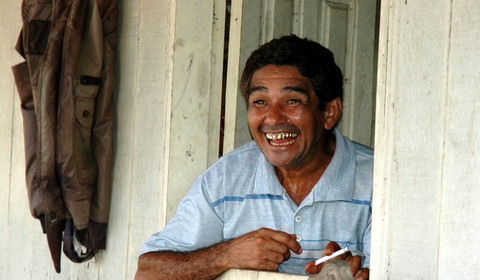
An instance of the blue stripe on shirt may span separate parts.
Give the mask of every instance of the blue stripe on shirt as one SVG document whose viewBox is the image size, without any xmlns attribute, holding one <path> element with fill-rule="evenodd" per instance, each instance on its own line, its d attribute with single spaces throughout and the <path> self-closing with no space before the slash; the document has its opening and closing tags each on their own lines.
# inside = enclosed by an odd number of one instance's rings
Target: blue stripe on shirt
<svg viewBox="0 0 480 280">
<path fill-rule="evenodd" d="M 338 201 L 349 203 L 360 205 L 362 205 L 371 206 L 371 202 L 366 200 L 357 200 L 353 199 L 355 200 L 340 200 Z"/>
<path fill-rule="evenodd" d="M 225 202 L 229 201 L 233 201 L 242 202 L 246 199 L 262 199 L 279 200 L 283 200 L 283 196 L 279 195 L 263 194 L 248 194 L 250 195 L 242 196 L 227 196 L 223 197 L 212 203 L 212 207 L 215 207 Z M 371 206 L 371 202 L 366 200 L 350 200 L 352 201 L 344 200 L 340 200 L 338 201 L 360 205 Z"/>
<path fill-rule="evenodd" d="M 226 196 L 212 203 L 212 207 L 215 207 L 227 201 L 233 201 L 242 202 L 246 199 L 250 199 L 257 200 L 261 199 L 278 200 L 283 200 L 283 196 L 279 195 L 263 194 L 248 194 L 250 195 L 242 196 Z"/>
</svg>

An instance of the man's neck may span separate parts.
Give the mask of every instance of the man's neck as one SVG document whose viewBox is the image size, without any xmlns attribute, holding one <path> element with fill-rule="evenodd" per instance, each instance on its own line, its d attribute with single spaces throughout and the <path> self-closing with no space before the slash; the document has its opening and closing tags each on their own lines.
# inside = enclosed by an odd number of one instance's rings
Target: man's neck
<svg viewBox="0 0 480 280">
<path fill-rule="evenodd" d="M 298 205 L 305 199 L 320 179 L 327 168 L 333 156 L 335 149 L 335 136 L 332 138 L 328 139 L 324 149 L 316 154 L 308 163 L 300 168 L 293 168 L 275 167 L 276 173 L 279 180 L 282 185 L 286 190 L 291 199 Z"/>
</svg>

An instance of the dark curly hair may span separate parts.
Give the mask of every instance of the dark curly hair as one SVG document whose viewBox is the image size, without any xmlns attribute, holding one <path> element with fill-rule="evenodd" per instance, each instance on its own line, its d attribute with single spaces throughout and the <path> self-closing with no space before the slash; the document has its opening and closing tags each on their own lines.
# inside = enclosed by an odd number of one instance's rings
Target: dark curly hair
<svg viewBox="0 0 480 280">
<path fill-rule="evenodd" d="M 251 54 L 247 61 L 241 78 L 240 85 L 241 91 L 248 105 L 248 99 L 250 82 L 254 72 L 267 65 L 290 66 L 297 68 L 300 73 L 311 81 L 314 90 L 319 100 L 319 110 L 324 111 L 327 103 L 338 97 L 343 100 L 343 79 L 341 71 L 335 63 L 333 53 L 329 50 L 318 43 L 307 39 L 301 39 L 294 34 L 271 40 L 271 41 L 261 46 Z"/>
</svg>

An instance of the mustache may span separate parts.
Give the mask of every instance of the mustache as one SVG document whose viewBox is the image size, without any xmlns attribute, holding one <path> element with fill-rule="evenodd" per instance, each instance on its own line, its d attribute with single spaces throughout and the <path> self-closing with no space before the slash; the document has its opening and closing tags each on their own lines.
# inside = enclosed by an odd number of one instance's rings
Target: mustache
<svg viewBox="0 0 480 280">
<path fill-rule="evenodd" d="M 281 124 L 273 126 L 269 125 L 263 125 L 259 127 L 259 131 L 263 133 L 271 132 L 286 132 L 284 131 L 292 132 L 298 134 L 299 134 L 299 129 L 295 126 L 287 124 Z"/>
</svg>

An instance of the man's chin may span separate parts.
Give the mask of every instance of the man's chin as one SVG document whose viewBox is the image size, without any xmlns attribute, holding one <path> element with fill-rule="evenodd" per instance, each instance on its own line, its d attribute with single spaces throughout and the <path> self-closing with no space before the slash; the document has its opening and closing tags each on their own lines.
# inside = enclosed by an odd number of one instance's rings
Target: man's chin
<svg viewBox="0 0 480 280">
<path fill-rule="evenodd" d="M 283 157 L 278 157 L 266 155 L 266 158 L 268 162 L 276 167 L 281 168 L 290 168 L 294 166 L 295 165 L 295 161 L 291 159 Z"/>
</svg>

